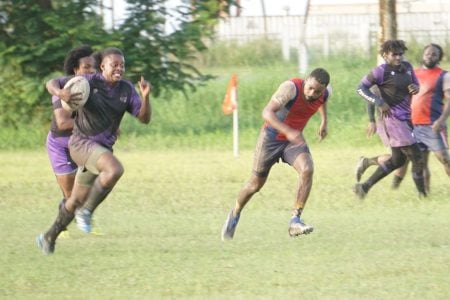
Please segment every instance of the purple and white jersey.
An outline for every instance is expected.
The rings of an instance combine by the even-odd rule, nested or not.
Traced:
[[[113,85],[108,84],[101,73],[94,74],[82,75],[89,81],[90,89],[90,94],[88,100],[82,108],[77,111],[75,119],[75,123],[72,136],[70,143],[80,140],[89,140],[99,144],[111,150],[117,138],[117,132],[121,121],[126,111],[134,116],[138,116],[141,106],[140,98],[135,88],[130,81],[125,80],[121,80]],[[60,84],[62,87],[68,78],[60,78]]]
[[[413,83],[419,86],[419,83],[417,79],[412,66],[409,62],[404,61],[398,66],[392,66],[387,64],[383,64],[375,68],[361,80],[360,85],[357,91],[364,99],[372,103],[379,105],[384,102],[389,105],[393,117],[399,120],[411,120],[411,96],[408,90],[408,86]],[[374,85],[378,86],[380,93],[379,97],[368,90]]]

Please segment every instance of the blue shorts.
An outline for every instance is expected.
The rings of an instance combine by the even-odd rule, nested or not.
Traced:
[[[435,152],[444,150],[448,149],[448,145],[447,128],[443,128],[437,133],[433,131],[431,125],[415,125],[414,128],[414,134],[419,144],[420,149],[423,151],[431,151]]]
[[[307,145],[308,144],[295,145],[286,140],[277,140],[268,135],[265,129],[263,128],[260,133],[255,150],[254,157],[253,173],[257,176],[262,177],[267,177],[270,171],[271,167],[281,159],[284,162],[292,166],[298,155],[302,153],[311,153]]]
[[[73,173],[77,171],[77,166],[70,156],[68,144],[69,137],[54,137],[50,131],[47,136],[47,143],[46,141],[47,150],[51,165],[55,175],[64,175]]]

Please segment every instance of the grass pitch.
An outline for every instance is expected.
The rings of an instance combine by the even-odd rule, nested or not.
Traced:
[[[287,226],[297,183],[295,171],[283,163],[275,166],[265,187],[252,200],[243,212],[234,240],[226,243],[220,240],[220,230],[240,188],[251,172],[252,151],[242,151],[239,158],[233,158],[231,151],[180,150],[159,152],[118,149],[116,154],[125,166],[125,174],[109,197],[99,208],[95,216],[106,235],[98,237],[82,234],[71,224],[69,239],[59,239],[54,256],[43,256],[34,243],[35,236],[49,227],[55,218],[60,195],[44,150],[21,152],[0,152],[0,239],[0,299],[285,299],[289,297],[305,299],[450,299],[450,221],[449,180],[435,158],[431,157],[432,175],[432,193],[428,199],[418,200],[410,174],[398,191],[390,190],[390,176],[375,186],[364,201],[357,200],[350,190],[354,180],[354,166],[359,155],[383,153],[383,148],[353,149],[334,148],[325,143],[311,147],[316,167],[313,189],[304,214],[305,220],[316,227],[311,235],[294,238],[288,237]]]

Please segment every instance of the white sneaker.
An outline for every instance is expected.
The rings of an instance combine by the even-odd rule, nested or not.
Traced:
[[[91,222],[92,217],[92,213],[87,209],[77,209],[75,215],[76,224],[78,228],[82,231],[86,233],[91,233],[92,229]]]
[[[307,234],[312,233],[314,229],[313,226],[308,225],[303,222],[298,216],[296,216],[291,218],[288,231],[291,237],[295,237],[303,234]]]

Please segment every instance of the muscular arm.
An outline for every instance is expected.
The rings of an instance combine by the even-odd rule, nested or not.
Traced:
[[[295,97],[296,92],[295,83],[287,81],[282,83],[278,89],[274,94],[269,102],[263,110],[262,115],[263,119],[274,128],[286,136],[289,141],[294,144],[300,144],[305,143],[302,132],[294,129],[279,120],[276,115],[276,112],[280,110],[283,105]]]
[[[433,123],[432,128],[435,132],[439,132],[440,128],[445,126],[448,118],[450,115],[450,74],[448,73],[447,72],[444,78],[443,89],[443,94],[444,98],[443,100],[444,104],[441,116]]]

